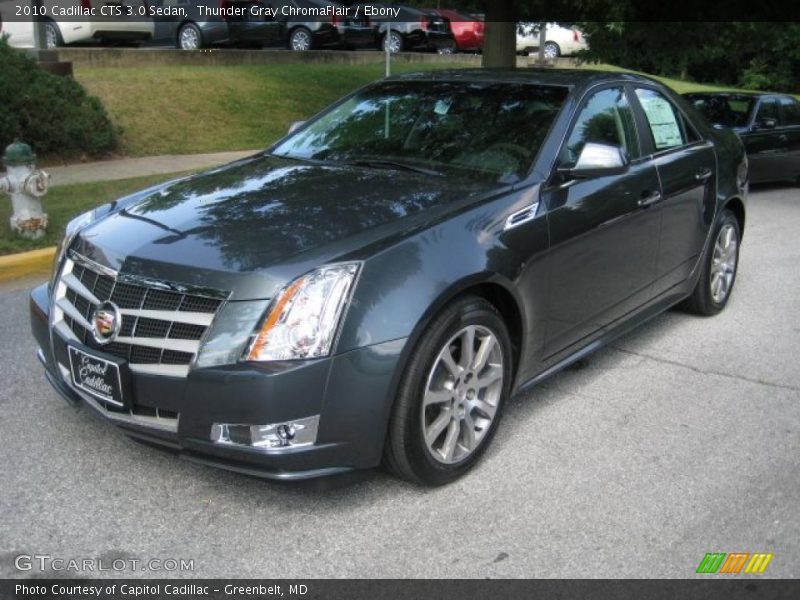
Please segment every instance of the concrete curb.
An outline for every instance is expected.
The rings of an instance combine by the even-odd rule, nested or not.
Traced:
[[[36,275],[48,273],[52,267],[54,257],[56,250],[56,246],[26,252],[4,256],[0,256],[0,282]]]

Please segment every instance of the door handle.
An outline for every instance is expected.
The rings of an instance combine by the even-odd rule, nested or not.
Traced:
[[[703,170],[695,174],[695,179],[698,181],[705,181],[709,179],[712,175],[713,173],[711,169],[703,169]]]
[[[656,204],[662,200],[662,194],[657,191],[645,196],[646,192],[643,193],[643,197],[637,202],[638,207],[643,208],[647,208]]]

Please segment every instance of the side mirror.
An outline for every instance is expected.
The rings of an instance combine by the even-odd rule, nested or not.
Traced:
[[[597,177],[621,174],[627,170],[630,161],[625,150],[618,146],[587,142],[581,151],[577,161],[573,167],[559,170],[565,177],[575,179]]]
[[[755,129],[774,129],[777,125],[777,120],[773,118],[762,118],[757,121],[755,125]]]
[[[307,121],[295,121],[290,125],[288,130],[288,134],[292,134],[293,133],[303,126],[306,122]]]

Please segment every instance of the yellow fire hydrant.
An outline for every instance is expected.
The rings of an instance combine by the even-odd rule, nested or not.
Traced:
[[[36,157],[29,145],[19,142],[14,142],[6,148],[2,160],[7,170],[5,177],[0,179],[0,191],[11,195],[12,209],[10,220],[11,229],[23,238],[33,240],[41,238],[45,235],[49,217],[43,211],[41,198],[48,191],[50,176],[44,171],[37,169],[34,164]]]

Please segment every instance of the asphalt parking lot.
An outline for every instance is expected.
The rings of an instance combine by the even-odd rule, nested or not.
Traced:
[[[0,290],[0,439],[0,577],[44,575],[37,571],[15,572],[14,557],[24,553],[66,558],[193,558],[195,571],[174,574],[201,577],[691,577],[706,552],[773,552],[765,577],[800,577],[800,187],[769,187],[751,193],[739,275],[729,308],[719,317],[702,320],[672,310],[576,367],[513,399],[493,445],[480,467],[450,487],[428,491],[377,473],[350,485],[330,490],[274,484],[192,464],[129,440],[114,428],[64,403],[44,380],[28,328],[26,292],[19,283]],[[125,570],[123,576],[159,576],[164,574]]]

